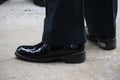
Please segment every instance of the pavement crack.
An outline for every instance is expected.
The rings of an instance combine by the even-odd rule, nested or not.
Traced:
[[[0,63],[8,61],[14,59],[14,57],[12,57],[12,58],[0,61]]]

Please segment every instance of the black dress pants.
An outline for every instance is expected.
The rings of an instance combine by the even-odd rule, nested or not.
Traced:
[[[105,36],[116,37],[116,24],[117,6],[117,0],[46,0],[46,17],[44,23],[44,30],[43,35],[42,42],[53,45],[61,45],[78,44],[84,44],[86,41],[86,30],[84,24],[84,20],[86,20],[87,25],[89,33],[98,36]]]

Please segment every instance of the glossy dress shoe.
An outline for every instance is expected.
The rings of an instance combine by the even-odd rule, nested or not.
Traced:
[[[44,7],[46,6],[46,0],[33,0],[33,2],[34,4],[39,6]]]
[[[0,4],[2,4],[6,1],[8,0],[0,0]]]
[[[116,48],[116,38],[112,38],[107,36],[103,36],[99,37],[94,35],[89,35],[91,34],[87,35],[88,40],[94,41],[97,42],[98,46],[101,48],[105,50],[112,50]]]
[[[85,57],[86,57],[84,49],[84,45],[74,45],[60,46],[50,45],[42,43],[39,43],[39,44],[32,46],[22,46],[18,47],[15,53],[16,56],[20,59],[28,61],[37,62],[46,62],[61,61],[65,61],[67,63],[81,63],[85,61]]]

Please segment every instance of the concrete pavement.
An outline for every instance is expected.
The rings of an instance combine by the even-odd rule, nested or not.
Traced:
[[[2,5],[0,5],[0,80],[120,80],[120,31],[120,13],[118,13],[117,25],[117,49],[111,51],[107,51],[100,49],[94,44],[88,41],[86,50],[87,52],[87,59],[85,63],[79,64],[66,64],[61,62],[57,63],[58,62],[52,63],[44,63],[46,64],[40,63],[35,63],[27,62],[19,60],[16,59],[14,53],[16,49],[19,45],[32,45],[40,42],[42,37],[43,26],[45,9],[34,5],[33,4],[31,0],[11,0]]]

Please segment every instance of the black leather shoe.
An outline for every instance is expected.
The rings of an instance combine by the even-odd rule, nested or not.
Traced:
[[[2,4],[6,1],[8,0],[0,0],[0,4]]]
[[[39,6],[44,7],[46,6],[46,0],[33,0],[33,2],[34,4]]]
[[[89,35],[91,34],[87,35],[88,40],[95,41],[96,41],[99,47],[105,50],[112,50],[116,48],[116,38],[112,38],[107,36],[97,37],[99,36]]]
[[[22,46],[18,47],[15,53],[15,54],[18,58],[23,60],[35,62],[39,62],[43,63],[46,62],[61,61],[65,61],[67,63],[80,63],[84,62],[86,57],[84,49],[84,45],[72,45],[62,46],[58,46],[50,45],[42,43],[39,43],[39,44],[32,46]]]

